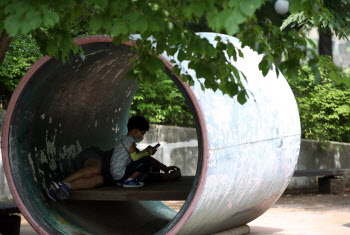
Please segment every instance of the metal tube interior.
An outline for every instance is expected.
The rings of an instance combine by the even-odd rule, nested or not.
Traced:
[[[37,231],[50,234],[59,232],[72,234],[76,233],[121,234],[153,234],[157,232],[164,235],[175,225],[185,211],[193,196],[198,182],[198,173],[188,200],[178,214],[161,202],[154,201],[108,202],[64,201],[56,203],[50,202],[46,195],[46,189],[52,180],[58,180],[72,172],[72,160],[82,149],[92,146],[97,146],[104,150],[113,148],[118,138],[125,133],[131,103],[138,86],[136,80],[128,80],[124,77],[131,65],[129,59],[134,56],[129,47],[125,45],[115,46],[111,41],[81,44],[85,52],[85,60],[78,55],[71,55],[68,63],[63,64],[60,60],[52,58],[42,64],[37,65],[37,70],[26,83],[22,91],[13,98],[16,102],[11,117],[11,127],[9,133],[8,152],[12,175],[15,186],[21,201],[28,212],[25,216]],[[194,118],[197,124],[197,133],[200,133],[196,114],[188,96],[181,84],[176,78],[172,77],[174,81],[189,102],[190,107],[194,113]],[[202,160],[198,159],[198,168]],[[198,138],[200,146],[201,134]],[[168,75],[172,76],[167,68]]]

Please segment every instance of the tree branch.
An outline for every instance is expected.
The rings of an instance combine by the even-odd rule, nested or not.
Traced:
[[[1,65],[5,57],[7,51],[12,40],[12,37],[9,37],[7,31],[5,30],[2,31],[0,38],[0,65]]]

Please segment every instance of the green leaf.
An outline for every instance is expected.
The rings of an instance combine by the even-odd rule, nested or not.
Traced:
[[[85,61],[86,58],[84,54],[83,53],[79,53],[79,55],[83,62],[84,61]]]
[[[178,52],[177,58],[180,62],[185,60],[186,56],[185,52],[183,51],[185,50],[180,49]]]
[[[117,36],[113,38],[113,43],[118,46],[119,45],[123,42],[122,41],[121,37],[117,37]]]
[[[227,83],[226,87],[226,91],[229,96],[231,97],[235,96],[238,92],[238,85],[235,83],[231,81],[232,82]]]
[[[238,48],[239,56],[239,57],[244,58],[244,56],[241,50],[239,49]]]
[[[246,99],[247,94],[245,89],[241,89],[238,93],[237,98],[237,100],[242,106],[245,102],[246,104],[247,99],[247,97]]]
[[[275,70],[276,74],[277,79],[278,78],[280,73],[279,69],[276,68]]]
[[[232,66],[231,69],[232,73],[233,73],[235,78],[238,80],[240,79],[240,77],[238,69],[236,67]]]
[[[243,0],[245,1],[241,1],[240,8],[243,13],[249,17],[253,16],[253,15],[257,9],[261,6],[262,2],[263,1],[257,0]]]
[[[318,84],[321,82],[321,75],[317,65],[316,64],[311,67],[313,72],[314,78],[315,83]]]
[[[103,17],[101,15],[97,15],[93,17],[92,17],[90,21],[90,25],[89,25],[91,30],[96,32],[97,31],[100,29],[103,23]]]
[[[141,20],[139,20],[134,24],[136,29],[142,34],[148,29],[148,21],[145,19]]]
[[[174,74],[178,76],[180,75],[180,70],[178,66],[174,66],[171,72],[173,73],[171,74]]]
[[[24,21],[26,21],[26,24],[21,27],[21,31],[23,34],[27,34],[30,31],[38,28],[42,23],[42,18],[40,13],[35,11],[31,11],[25,15]]]
[[[232,22],[233,23],[227,24],[225,25],[227,33],[229,34],[227,35],[235,35],[233,34],[237,33],[238,29],[238,25]]]
[[[228,2],[228,6],[231,8],[235,7],[239,5],[240,1],[235,0],[231,0]]]
[[[269,65],[268,60],[264,57],[260,63],[259,64],[259,68],[262,72],[264,77],[268,74],[270,68]]]
[[[236,16],[233,11],[228,17],[226,17],[225,27],[226,31],[228,34],[229,35],[234,35],[238,30],[238,26],[236,22]]]
[[[14,2],[9,4],[3,9],[3,10],[6,15],[11,13],[15,12],[18,14],[16,15],[20,15],[18,13],[18,5]],[[1,3],[3,2],[1,1],[0,1]]]
[[[54,12],[45,12],[43,16],[44,26],[48,27],[52,27],[59,22],[59,18],[60,20],[58,13]]]
[[[85,0],[85,2],[88,7],[94,5],[95,4],[95,0]]]
[[[333,71],[330,72],[330,79],[338,83],[341,82],[341,78],[337,72],[333,70]]]
[[[289,8],[289,10],[291,13],[298,12],[301,10],[302,10],[303,7],[301,3],[300,5],[300,1],[290,1]]]
[[[57,42],[53,40],[51,40],[47,43],[47,47],[46,50],[48,55],[51,56],[57,55],[58,50],[57,46]]]
[[[205,9],[201,4],[196,2],[192,2],[192,3],[183,9],[182,11],[185,17],[190,18],[190,17],[193,13],[194,16],[201,17],[203,14],[205,10]]]
[[[129,30],[127,25],[123,22],[117,22],[112,26],[111,31],[111,32],[113,36],[124,35],[128,34]]]
[[[97,6],[103,8],[107,7],[108,3],[108,0],[95,0],[96,7]]]
[[[233,11],[233,16],[234,14],[236,24],[240,24],[246,21],[247,19],[247,18],[242,11],[241,8],[235,8]]]
[[[8,17],[7,17],[4,24],[5,28],[8,33],[10,37],[14,36],[18,33],[21,26],[21,22],[19,20],[16,15],[12,15]]]
[[[72,7],[71,14],[73,20],[76,19],[80,19],[78,18],[83,16],[81,15],[85,13],[82,12],[82,9],[78,6],[77,6],[73,8]]]
[[[230,58],[232,56],[234,61],[237,61],[237,55],[236,48],[231,44],[230,44],[228,49],[227,52]]]

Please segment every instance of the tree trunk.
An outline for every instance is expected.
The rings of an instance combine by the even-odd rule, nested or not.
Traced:
[[[326,29],[319,27],[318,30],[319,34],[319,38],[318,49],[319,55],[328,56],[333,60],[333,55],[332,48],[333,50],[332,43],[332,32],[328,26]],[[327,83],[326,81],[325,83],[325,77],[321,76],[321,79],[320,84],[323,85]],[[329,71],[324,71],[325,74],[329,74],[331,72]],[[328,75],[323,75],[326,76]]]
[[[318,33],[319,31],[319,38],[318,49],[319,55],[327,55],[331,57],[333,61],[332,44],[332,34],[331,30],[327,27],[327,29],[323,29],[319,28]]]
[[[1,65],[4,59],[9,46],[11,43],[12,37],[9,37],[6,30],[3,30],[2,34],[1,32],[0,41],[0,65]]]

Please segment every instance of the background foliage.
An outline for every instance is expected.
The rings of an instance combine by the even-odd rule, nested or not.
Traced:
[[[304,67],[304,71],[309,71],[309,76],[290,79],[288,81],[293,91],[298,105],[302,131],[302,137],[308,139],[313,139],[325,141],[331,141],[350,142],[350,88],[344,84],[338,85],[325,76],[323,84],[315,84],[313,76],[310,68]]]
[[[39,47],[36,44],[31,35],[20,35],[14,37],[10,46],[7,54],[0,68],[0,104],[1,102],[5,109],[11,97],[12,93],[16,87],[19,81],[23,76],[28,69],[41,55]]]
[[[140,85],[135,95],[131,108],[130,115],[140,115],[146,117],[151,123],[167,125],[194,127],[193,117],[184,98],[172,80],[162,71],[157,71],[154,75],[157,76],[157,84],[140,84]]]

